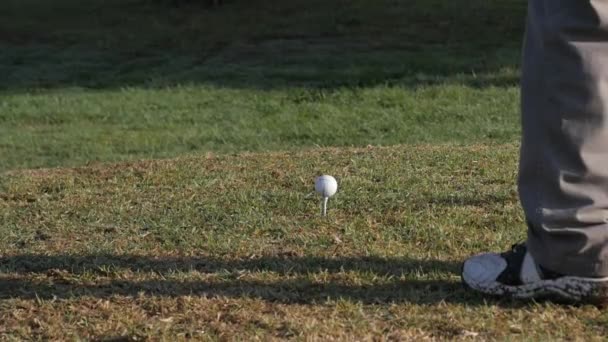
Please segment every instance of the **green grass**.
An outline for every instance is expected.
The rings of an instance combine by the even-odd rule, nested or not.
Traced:
[[[522,303],[484,298],[465,290],[459,282],[459,262],[472,253],[506,248],[525,237],[525,227],[518,203],[515,182],[518,150],[515,144],[487,146],[477,145],[462,147],[428,145],[354,149],[317,149],[304,152],[217,155],[62,169],[11,172],[0,184],[0,338],[70,340],[117,337],[130,338],[229,340],[277,339],[316,340],[414,339],[541,340],[599,340],[606,332],[607,314],[591,306],[564,306],[548,303]],[[331,173],[339,179],[340,191],[330,202],[329,218],[319,217],[319,199],[312,194],[313,178],[321,172]]]
[[[143,0],[74,1],[6,0],[0,4],[0,162],[0,170],[81,165],[91,161],[114,161],[145,158],[165,158],[189,153],[282,150],[296,150],[303,147],[387,145],[417,143],[504,143],[519,140],[517,71],[526,4],[522,1],[367,1],[361,0],[339,1],[230,1],[219,9],[210,10],[195,6],[173,9],[159,1]]]
[[[607,314],[591,306],[562,306],[550,303],[523,303],[482,297],[461,287],[458,273],[462,259],[477,252],[504,249],[526,237],[515,185],[519,135],[518,100],[519,57],[526,3],[519,0],[454,0],[227,1],[224,6],[211,10],[196,6],[171,8],[159,0],[5,0],[0,3],[0,340],[283,340],[600,340],[606,333]],[[341,191],[331,200],[329,218],[319,217],[319,201],[312,192],[313,178],[323,172],[337,176]]]

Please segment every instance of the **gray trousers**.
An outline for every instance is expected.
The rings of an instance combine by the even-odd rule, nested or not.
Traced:
[[[524,49],[522,76],[522,125],[523,131],[518,185],[521,201],[529,227],[527,244],[530,252],[538,263],[548,269],[565,274],[581,276],[608,276],[608,0],[529,0],[528,18]]]

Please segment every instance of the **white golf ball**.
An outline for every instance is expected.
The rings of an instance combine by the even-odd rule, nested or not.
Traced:
[[[323,175],[316,178],[315,184],[315,188],[316,192],[320,194],[323,197],[331,197],[337,192],[338,186],[337,182],[335,178],[329,175]]]

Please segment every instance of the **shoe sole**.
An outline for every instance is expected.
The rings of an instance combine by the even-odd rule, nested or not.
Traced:
[[[467,281],[465,274],[462,274],[462,281],[465,286],[488,295],[521,299],[548,299],[561,302],[574,303],[588,303],[603,307],[608,306],[608,278],[589,278],[566,276],[555,279],[537,281],[537,282],[515,286],[507,285],[498,282],[484,283],[484,284]]]

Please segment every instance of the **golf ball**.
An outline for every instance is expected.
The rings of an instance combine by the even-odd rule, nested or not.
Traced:
[[[316,178],[315,184],[315,188],[316,192],[320,194],[322,197],[327,198],[333,196],[337,192],[338,186],[337,182],[335,178],[329,175],[323,175]]]

